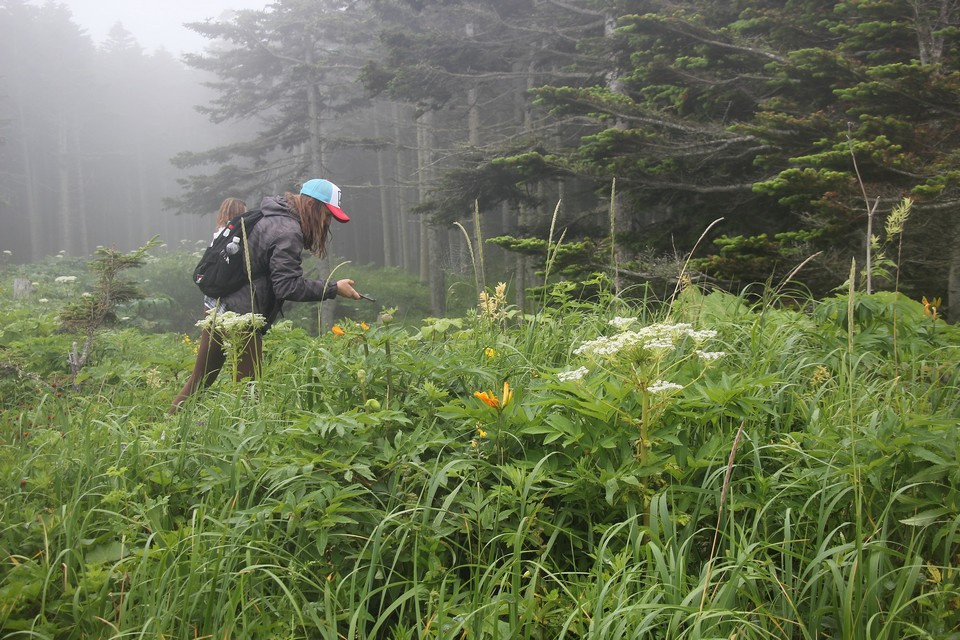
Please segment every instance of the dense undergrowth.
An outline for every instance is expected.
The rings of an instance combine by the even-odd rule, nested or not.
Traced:
[[[585,303],[572,283],[555,286],[536,314],[521,314],[491,291],[480,312],[408,325],[376,323],[374,310],[319,337],[286,322],[267,335],[264,377],[253,384],[221,380],[171,419],[164,413],[192,363],[195,334],[147,333],[134,326],[102,333],[75,390],[67,384],[65,357],[72,336],[56,332],[56,306],[42,289],[26,300],[11,300],[6,280],[0,322],[0,631],[8,638],[790,638],[960,638],[960,442],[960,334],[919,304],[890,292],[805,302],[768,295],[753,299],[688,287],[669,304],[641,305],[603,293]]]

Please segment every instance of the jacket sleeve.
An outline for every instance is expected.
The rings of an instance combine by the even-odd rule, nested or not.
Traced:
[[[271,285],[276,296],[279,300],[304,301],[317,301],[337,296],[336,281],[304,279],[302,265],[303,241],[302,233],[298,228],[296,232],[279,234],[277,241],[273,245],[269,257],[269,269]]]

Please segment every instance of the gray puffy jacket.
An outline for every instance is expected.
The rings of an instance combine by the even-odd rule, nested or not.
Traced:
[[[336,281],[315,280],[303,278],[302,259],[304,240],[299,221],[288,202],[281,196],[263,197],[260,208],[264,215],[260,222],[251,230],[248,241],[253,279],[253,312],[263,315],[267,320],[267,328],[275,322],[285,300],[300,301],[318,301],[337,296]],[[250,285],[220,299],[224,310],[242,314],[251,312],[251,296]]]

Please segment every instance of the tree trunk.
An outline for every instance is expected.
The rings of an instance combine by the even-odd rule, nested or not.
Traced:
[[[60,111],[57,123],[57,160],[56,165],[57,169],[58,215],[58,223],[56,227],[56,238],[60,247],[72,255],[76,255],[77,247],[73,246],[74,239],[71,233],[71,219],[70,210],[71,206],[68,151],[66,117],[66,112]]]
[[[960,216],[954,215],[951,246],[949,264],[947,298],[946,303],[946,317],[952,323],[957,323],[960,319]]]
[[[149,239],[146,235],[155,233],[154,229],[147,229],[148,222],[153,206],[148,197],[148,174],[149,170],[144,155],[144,141],[138,132],[135,142],[137,164],[137,201],[138,207],[134,219],[135,223],[132,230],[133,238],[128,250],[132,250],[146,243]]]
[[[395,149],[395,180],[397,197],[394,199],[397,205],[399,230],[399,248],[400,266],[405,273],[410,273],[412,269],[413,257],[415,250],[408,225],[406,186],[406,181],[404,177],[404,172],[406,156],[403,149],[402,136],[403,131],[400,125],[400,107],[398,103],[393,103],[393,118]]]
[[[441,262],[440,240],[441,230],[432,224],[428,229],[428,237],[430,260],[430,276],[431,311],[434,316],[441,317],[445,314],[445,292],[445,274]]]
[[[440,239],[441,231],[434,225],[429,225],[425,219],[421,218],[421,254],[420,258],[421,280],[428,283],[431,295],[431,312],[439,318],[445,311],[445,276],[441,262]],[[420,187],[419,194],[421,201],[425,198],[429,180],[432,176],[433,139],[432,135],[433,117],[432,112],[426,112],[418,121],[419,138],[418,151],[418,183]]]
[[[310,179],[323,177],[323,154],[321,114],[318,92],[318,88],[315,81],[311,79],[306,86],[309,125],[308,150],[310,175]],[[318,333],[323,333],[328,327],[332,327],[334,323],[337,301],[335,297],[321,302]],[[320,278],[327,279],[331,277],[332,268],[328,253],[320,261]],[[305,48],[305,62],[308,69],[312,69],[314,59],[313,55],[312,42],[308,42]]]
[[[529,260],[527,256],[518,252],[514,259],[515,283],[515,305],[522,311],[526,311],[527,301],[526,291],[530,284],[528,276],[529,266]],[[526,205],[519,205],[517,212],[517,217],[513,224],[508,225],[505,219],[504,224],[504,231],[518,237],[522,237],[528,233],[531,225],[533,213]],[[529,135],[533,129],[533,114],[529,102],[518,92],[515,97],[517,101],[515,106],[521,123],[521,130],[523,135]],[[532,60],[527,65],[526,88],[527,95],[535,85],[536,62]],[[542,193],[542,184],[536,188]]]
[[[627,261],[627,257],[622,244],[617,240],[631,231],[631,223],[625,197],[615,191],[610,205],[612,209],[611,218],[610,241],[612,245],[611,267],[614,292],[619,293],[623,284],[619,272],[619,265]],[[607,75],[607,87],[613,94],[625,94],[620,70],[612,66]],[[616,16],[608,13],[605,19],[605,37],[610,39],[614,36],[616,25]],[[619,130],[626,129],[626,124],[623,119],[617,118],[613,126]]]
[[[72,123],[71,130],[72,150],[75,178],[75,197],[72,203],[74,214],[74,227],[72,232],[75,236],[79,255],[89,255],[92,250],[89,240],[83,165],[83,158],[80,152],[81,146],[79,138],[79,127],[76,121],[76,114],[72,113],[71,117]]]
[[[417,119],[417,168],[418,202],[422,202],[426,197],[426,184],[425,173],[427,168],[426,130],[427,126],[426,121],[430,116],[427,112]],[[419,224],[419,278],[421,282],[430,282],[430,246],[427,221],[420,215]]]
[[[49,248],[43,245],[43,220],[40,219],[37,204],[37,193],[35,177],[34,157],[28,139],[29,131],[23,103],[21,99],[17,99],[20,133],[25,211],[19,212],[26,222],[30,240],[28,260],[33,261],[39,260]]]
[[[387,267],[396,266],[393,254],[393,217],[390,212],[390,191],[388,184],[385,151],[378,148],[376,154],[378,175],[382,231],[382,245],[383,251],[382,264]],[[382,109],[377,108],[373,109],[374,120],[374,136],[376,140],[381,140],[381,128],[379,116]]]
[[[912,4],[914,12],[914,25],[917,36],[918,51],[921,64],[925,66],[938,64],[942,57],[945,41],[944,30],[955,25],[958,8],[956,0],[913,0]]]
[[[13,287],[13,299],[20,299],[28,297],[34,293],[34,288],[29,278],[14,278]]]

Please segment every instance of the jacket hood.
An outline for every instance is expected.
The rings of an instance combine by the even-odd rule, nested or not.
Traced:
[[[294,212],[289,202],[282,196],[267,196],[262,199],[260,208],[265,216],[280,215],[286,216],[298,220],[298,218]]]

